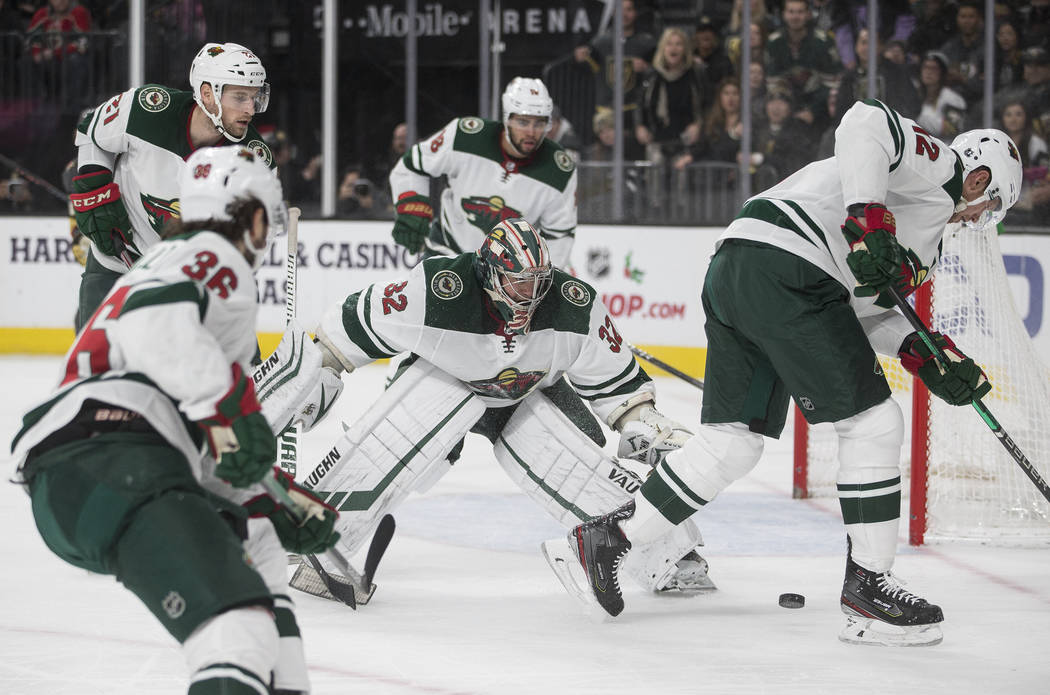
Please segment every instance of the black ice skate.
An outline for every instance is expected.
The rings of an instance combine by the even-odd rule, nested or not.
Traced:
[[[568,535],[568,555],[563,540],[546,541],[542,546],[545,557],[568,592],[579,600],[587,604],[597,604],[611,616],[616,616],[625,608],[618,579],[618,574],[623,557],[632,546],[617,524],[633,516],[636,504],[632,501],[610,513],[593,519],[572,529]],[[577,578],[581,568],[585,577]]]
[[[636,508],[633,500],[611,513],[594,519],[572,529],[569,534],[569,541],[586,573],[590,588],[599,604],[612,616],[618,615],[624,607],[618,576],[620,563],[631,546],[617,523],[632,517]]]
[[[925,646],[941,643],[942,635],[939,625],[943,620],[941,608],[906,590],[890,572],[877,573],[859,566],[848,556],[840,607],[847,616],[847,626],[840,635],[840,640],[851,643],[896,646]]]

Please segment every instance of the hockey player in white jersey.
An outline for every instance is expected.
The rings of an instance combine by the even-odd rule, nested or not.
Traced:
[[[732,482],[752,469],[763,451],[763,437],[779,437],[791,396],[809,423],[833,422],[838,438],[838,492],[848,543],[841,607],[848,621],[839,638],[846,642],[903,645],[937,644],[941,639],[942,609],[908,590],[893,576],[901,498],[900,452],[905,428],[900,408],[892,398],[875,353],[899,357],[904,367],[919,376],[933,394],[954,405],[968,404],[992,388],[981,369],[944,335],[934,334],[952,361],[948,370],[940,370],[930,351],[883,292],[891,285],[907,296],[935,270],[944,233],[967,233],[966,225],[996,223],[1018,199],[1023,172],[1015,144],[1000,130],[978,130],[962,134],[949,146],[877,100],[855,103],[836,130],[835,157],[813,163],[748,202],[719,240],[702,288],[708,355],[700,429],[681,450],[670,453],[627,505],[607,517],[575,528],[568,538],[588,576],[601,576],[609,591],[592,597],[614,616],[625,606],[614,579],[621,559],[629,559],[634,546],[690,518]]]
[[[247,366],[255,351],[256,295],[253,273],[265,255],[270,236],[283,230],[288,220],[279,182],[261,158],[242,147],[204,148],[191,156],[181,178],[183,214],[178,236],[154,245],[118,282],[78,336],[67,355],[57,390],[27,414],[12,446],[41,537],[59,558],[93,572],[113,575],[135,594],[180,644],[192,674],[189,693],[302,693],[310,690],[302,647],[287,590],[287,560],[280,543],[297,552],[321,552],[335,542],[335,515],[284,479],[291,492],[314,513],[304,525],[292,520],[287,510],[262,497],[258,480],[274,474],[275,436],[259,405]]]
[[[510,82],[502,96],[503,122],[490,121],[475,117],[456,118],[428,139],[413,145],[392,169],[389,180],[396,211],[393,239],[413,253],[424,249],[426,235],[457,253],[475,250],[497,222],[520,216],[538,228],[549,247],[555,267],[568,267],[577,221],[576,191],[577,177],[574,160],[556,143],[544,138],[551,125],[553,102],[540,79],[517,77]],[[429,195],[430,178],[448,176],[448,186],[441,195],[441,220],[432,225],[433,209]]]
[[[566,527],[607,512],[627,501],[642,479],[631,467],[639,460],[642,474],[691,435],[684,427],[656,411],[653,384],[632,355],[594,289],[553,266],[544,239],[527,221],[516,217],[496,224],[476,252],[426,259],[401,280],[366,287],[326,313],[315,335],[326,367],[338,373],[403,352],[412,353],[391,385],[302,481],[339,511],[340,546],[348,555],[360,547],[381,518],[411,492],[425,490],[450,469],[449,454],[469,431],[489,437],[498,463],[530,497]],[[683,524],[648,546],[630,571],[647,590],[700,591],[711,589],[705,560],[695,551],[703,542],[695,525]],[[602,452],[602,429],[581,404],[581,396],[596,416],[620,434],[619,459]]]
[[[78,148],[77,173],[70,198],[79,230],[92,241],[80,289],[76,329],[80,329],[121,274],[159,239],[165,221],[179,214],[178,178],[188,156],[198,148],[226,143],[241,144],[259,155],[270,167],[275,166],[270,150],[251,123],[253,116],[266,110],[270,94],[265,70],[258,57],[242,45],[209,43],[199,50],[190,67],[191,92],[152,84],[133,88],[106,100],[80,122],[75,143]]]

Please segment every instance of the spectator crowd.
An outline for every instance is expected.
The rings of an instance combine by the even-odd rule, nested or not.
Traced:
[[[875,96],[934,135],[949,142],[964,130],[983,126],[985,5],[975,0],[881,0],[877,36],[869,37],[866,0],[751,0],[749,75],[742,75],[742,0],[726,3],[700,0],[698,18],[692,26],[659,20],[671,3],[623,0],[624,155],[630,166],[665,169],[645,193],[648,206],[667,206],[666,191],[676,190],[669,176],[713,163],[740,164],[742,134],[741,89],[750,89],[752,134],[750,164],[753,191],[768,187],[813,160],[832,155],[837,122],[854,101],[868,97],[870,41],[876,42]],[[993,124],[1015,139],[1024,159],[1025,192],[1011,216],[1013,222],[1044,225],[1050,218],[1047,136],[1050,128],[1050,4],[1048,0],[995,2],[995,34]],[[608,30],[574,51],[573,61],[590,69],[594,83],[593,144],[581,150],[581,161],[608,161],[615,137],[610,107],[613,89],[612,38]],[[725,187],[733,188],[736,173],[720,174]],[[581,203],[589,184],[581,179]],[[634,181],[628,173],[628,194]]]
[[[702,182],[715,196],[736,200],[744,124],[744,89],[750,97],[751,190],[760,190],[833,151],[837,122],[854,101],[867,97],[871,71],[879,98],[935,136],[949,141],[959,132],[984,125],[985,4],[974,0],[880,0],[877,36],[868,36],[867,0],[750,0],[750,25],[743,27],[743,0],[620,0],[623,8],[623,147],[627,190],[642,218],[651,220],[696,198]],[[0,0],[0,35],[17,39],[17,53],[4,48],[0,138],[33,150],[46,179],[51,164],[30,144],[68,129],[82,109],[121,89],[84,78],[115,66],[116,61],[100,58],[101,33],[126,31],[126,4],[68,0]],[[1050,151],[1050,0],[997,0],[994,5],[994,126],[1012,135],[1024,158],[1025,188],[1010,223],[1045,225],[1050,221]],[[542,75],[557,105],[548,135],[580,163],[581,220],[587,221],[588,209],[608,212],[615,141],[612,22],[607,17],[594,36],[583,36],[570,56],[550,56]],[[389,140],[373,137],[339,153],[338,215],[349,218],[386,218],[392,214],[386,175],[405,148],[406,125],[390,120],[381,127],[393,129]],[[286,192],[308,208],[319,203],[322,156],[315,133],[289,132],[287,123],[258,123],[275,154]],[[221,4],[204,0],[148,2],[151,37],[176,52],[194,51],[205,39]],[[147,53],[147,72],[153,81],[180,86],[185,81],[183,56],[152,67]],[[0,209],[25,209],[17,172],[0,170],[4,189]],[[749,32],[750,67],[742,74],[743,31]],[[573,74],[568,82],[552,72],[555,65]],[[876,46],[874,66],[868,64],[870,43]],[[54,157],[58,166],[69,157],[65,150]]]

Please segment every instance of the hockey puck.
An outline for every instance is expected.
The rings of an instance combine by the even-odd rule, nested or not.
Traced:
[[[784,593],[779,596],[779,605],[782,607],[792,609],[799,609],[805,606],[805,598],[803,595],[794,593]]]

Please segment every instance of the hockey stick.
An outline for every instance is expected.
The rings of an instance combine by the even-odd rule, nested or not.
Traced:
[[[972,405],[985,423],[1018,465],[1046,499],[1050,502],[1050,487],[1035,469],[1033,465],[985,405],[981,399],[973,399]],[[942,350],[936,345],[928,329],[912,307],[894,286],[890,286],[887,291],[906,318],[932,353],[942,369],[949,367],[949,360]]]
[[[68,195],[43,178],[34,174],[16,161],[0,153],[0,162],[13,170],[13,173],[19,174],[28,181],[42,188],[48,193],[57,199],[61,200],[68,203],[69,199]]]
[[[681,371],[645,351],[640,349],[633,345],[626,343],[633,354],[663,370],[691,384],[701,390],[704,390],[704,382]]]
[[[296,308],[297,262],[298,252],[298,222],[301,212],[300,208],[292,207],[288,209],[289,221],[287,236],[285,316],[287,325],[295,318]],[[278,464],[281,469],[294,479],[296,474],[298,453],[298,443],[302,430],[300,424],[296,423],[280,435]]]
[[[365,583],[374,587],[372,581],[379,563],[383,556],[391,540],[395,530],[395,521],[392,515],[386,514],[381,520],[373,537],[366,555],[363,575]]]
[[[321,578],[329,592],[339,601],[356,610],[359,594],[364,597],[363,604],[374,594],[375,585],[366,584],[363,578],[337,549],[332,548],[326,551],[326,556],[334,563],[342,574],[350,580],[350,584],[345,584],[337,581],[321,567],[320,562],[312,555],[305,556]],[[261,482],[271,496],[290,511],[292,515],[301,520],[307,516],[306,511],[293,500],[289,494],[274,477],[266,475]]]

